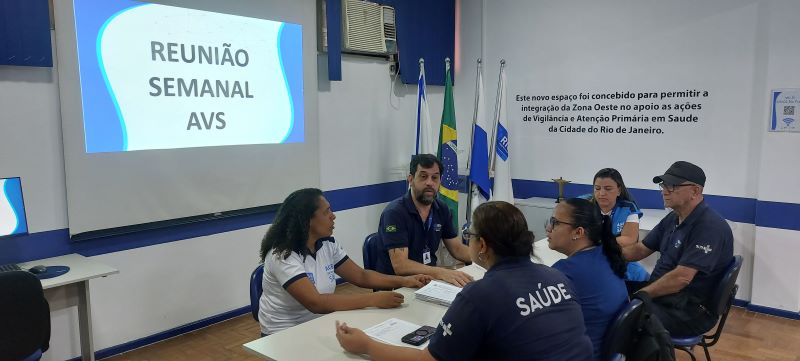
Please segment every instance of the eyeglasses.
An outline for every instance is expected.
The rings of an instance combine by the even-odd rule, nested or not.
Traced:
[[[476,232],[468,229],[463,231],[462,232],[462,238],[466,241],[468,241],[474,237],[478,237],[480,235]]]
[[[575,224],[562,221],[559,220],[554,217],[550,217],[549,219],[545,221],[545,230],[552,230],[552,229],[560,224],[565,224],[573,226]]]
[[[663,191],[666,191],[667,193],[671,193],[675,191],[677,188],[687,186],[692,186],[696,185],[692,183],[687,183],[675,185],[668,185],[662,182],[658,184],[659,188]]]

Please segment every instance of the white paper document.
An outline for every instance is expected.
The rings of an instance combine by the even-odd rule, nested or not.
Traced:
[[[415,298],[421,300],[448,306],[452,303],[456,296],[461,290],[462,288],[443,282],[434,280],[429,283],[415,292]]]
[[[427,347],[428,341],[419,346],[415,346],[401,342],[402,337],[417,330],[420,326],[409,322],[394,318],[387,319],[388,320],[364,330],[367,335],[378,341],[394,345],[423,349]]]

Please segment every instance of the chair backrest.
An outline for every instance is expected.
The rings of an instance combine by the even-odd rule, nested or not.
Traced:
[[[26,271],[0,272],[0,303],[0,319],[2,323],[0,330],[0,353],[2,359],[21,360],[38,351],[46,351],[49,347],[50,334],[51,330],[49,305],[44,295],[41,283],[34,275]]]
[[[610,359],[608,360],[613,361],[625,361],[626,357],[622,354],[617,353],[617,354],[612,355]]]
[[[380,237],[379,233],[372,233],[366,237],[363,245],[362,252],[363,262],[364,268],[370,270],[377,271],[377,258],[382,250],[381,251],[381,246]]]
[[[259,321],[258,315],[259,311],[259,302],[261,295],[263,292],[263,286],[262,282],[263,274],[263,264],[259,264],[254,270],[251,274],[250,281],[250,291],[251,313],[253,317],[256,321]]]
[[[729,265],[726,271],[723,275],[717,288],[713,294],[708,306],[711,308],[710,311],[717,315],[721,315],[726,311],[730,304],[733,290],[736,285],[737,278],[742,265],[742,258],[740,255],[736,255]]]
[[[633,299],[620,310],[616,318],[606,332],[601,360],[613,360],[614,355],[619,354],[623,354],[629,349],[629,345],[633,340],[632,334],[636,331],[642,309],[642,301],[638,299]]]

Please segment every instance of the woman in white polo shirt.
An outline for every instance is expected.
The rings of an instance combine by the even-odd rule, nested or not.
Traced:
[[[405,287],[419,287],[430,281],[431,277],[424,275],[405,276],[391,276],[364,269],[354,263],[332,237],[335,217],[328,202],[319,189],[308,188],[295,191],[286,198],[279,209],[273,222],[262,241],[260,256],[264,263],[263,290],[260,300],[259,320],[262,334],[271,334],[315,318],[320,314],[368,307],[391,308],[401,306],[404,297],[399,293],[386,291],[354,295],[334,294],[337,274],[347,281],[359,287],[382,289]]]

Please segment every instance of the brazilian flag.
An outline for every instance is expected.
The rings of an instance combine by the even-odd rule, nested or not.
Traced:
[[[439,198],[449,207],[452,217],[453,229],[459,229],[458,224],[458,187],[459,183],[457,153],[457,135],[452,83],[449,62],[446,67],[446,81],[444,97],[444,103],[442,115],[439,141],[437,154],[442,162],[444,168],[441,177],[441,185],[439,191]]]

